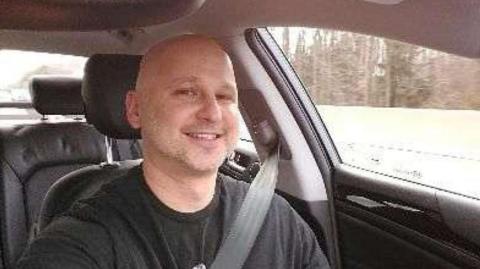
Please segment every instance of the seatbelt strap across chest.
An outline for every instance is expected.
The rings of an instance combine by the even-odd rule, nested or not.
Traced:
[[[209,269],[240,269],[245,262],[255,241],[260,229],[263,224],[272,200],[277,180],[280,149],[280,142],[264,162],[255,178],[251,184],[230,231],[219,250],[212,264]]]

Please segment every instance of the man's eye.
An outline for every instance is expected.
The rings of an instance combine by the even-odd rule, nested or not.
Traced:
[[[219,94],[221,95],[217,95],[217,100],[222,101],[224,101],[229,102],[234,100],[234,97],[232,95],[224,94]]]
[[[180,96],[192,98],[197,96],[197,92],[193,89],[180,89],[175,91],[175,95],[179,95]]]

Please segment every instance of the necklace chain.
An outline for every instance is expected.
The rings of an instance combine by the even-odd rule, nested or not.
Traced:
[[[201,263],[193,267],[192,269],[207,269],[205,263],[204,265],[205,259],[205,251],[206,235],[207,231],[206,233],[209,223],[210,219],[210,215],[204,222],[201,231],[201,259],[200,261]]]
[[[200,253],[201,254],[200,259],[200,263],[194,266],[192,269],[207,269],[206,265],[204,264],[205,260],[205,253],[206,233],[210,220],[210,216],[205,219],[202,224],[200,238],[201,242],[201,246]],[[178,269],[178,265],[176,261],[175,257],[172,252],[171,254],[169,243],[166,237],[164,237],[165,242],[167,246],[169,254],[172,259],[176,269],[177,267]]]

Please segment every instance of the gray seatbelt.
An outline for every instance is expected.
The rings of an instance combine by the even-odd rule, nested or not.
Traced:
[[[277,181],[280,146],[279,142],[277,146],[271,153],[264,162],[255,178],[251,184],[237,216],[228,235],[219,250],[217,255],[209,269],[240,269],[247,258],[265,218],[271,203]]]

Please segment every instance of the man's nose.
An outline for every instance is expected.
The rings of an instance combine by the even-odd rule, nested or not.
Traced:
[[[212,96],[213,97],[207,97],[203,98],[200,110],[198,111],[197,115],[200,119],[211,122],[216,122],[222,119],[222,113],[221,108],[216,98]]]

